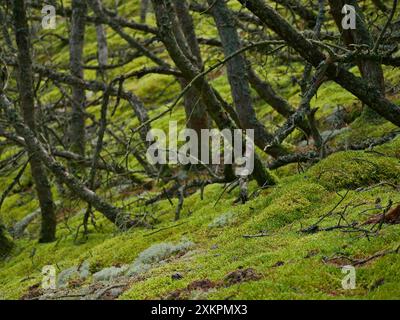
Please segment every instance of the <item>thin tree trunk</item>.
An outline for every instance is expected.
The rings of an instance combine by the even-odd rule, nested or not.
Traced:
[[[372,49],[374,45],[374,40],[368,29],[362,12],[356,0],[328,0],[331,8],[331,13],[337,26],[341,33],[343,41],[347,47],[351,48],[352,45],[366,45]],[[376,61],[367,59],[358,60],[358,67],[363,78],[380,90],[383,96],[385,94],[385,83],[383,70],[380,63]],[[357,25],[356,29],[352,29],[344,30],[342,26],[342,20],[343,18],[342,9],[345,4],[354,6],[356,10],[356,21]],[[364,113],[365,116],[371,119],[377,117],[377,113],[367,107]]]
[[[239,118],[240,124],[243,129],[254,129],[255,133],[255,142],[260,148],[276,158],[285,154],[284,150],[280,147],[267,148],[271,143],[273,136],[268,132],[263,124],[258,121],[252,102],[251,92],[247,76],[247,68],[245,58],[241,55],[237,55],[227,62],[227,73],[235,108]],[[210,10],[214,18],[220,37],[223,47],[225,57],[229,56],[241,49],[240,39],[236,29],[234,17],[231,14],[224,0],[207,0],[210,6]]]
[[[296,111],[289,103],[287,100],[277,94],[270,84],[267,82],[262,80],[249,65],[247,73],[249,81],[252,87],[262,99],[272,107],[276,111],[280,114],[287,119],[295,113]],[[309,125],[307,121],[303,119],[297,126],[307,135],[311,134]]]
[[[99,75],[102,76],[105,74],[105,67],[107,66],[108,62],[108,47],[106,33],[103,25],[101,24],[96,24],[97,49],[97,53],[99,66]]]
[[[200,49],[195,32],[195,29],[192,17],[189,12],[189,7],[186,0],[174,0],[174,6],[180,27],[184,38],[185,44],[181,44],[181,47],[186,46],[188,49],[192,59],[194,58],[199,69],[203,69],[203,64]],[[191,88],[186,94],[184,98],[184,102],[187,124],[187,128],[195,130],[199,138],[201,137],[201,130],[209,128],[209,120],[206,108],[199,94],[195,88]],[[184,79],[181,79],[181,85],[183,89],[188,85],[188,81]],[[201,140],[199,140],[199,150],[201,150]]]
[[[16,40],[18,48],[18,85],[20,105],[25,124],[35,133],[35,115],[34,104],[33,81],[32,62],[30,50],[29,27],[27,21],[25,5],[24,0],[14,0],[14,5],[13,9],[16,35]],[[29,154],[30,158],[30,164],[32,175],[35,185],[40,205],[42,217],[40,236],[40,242],[51,242],[55,240],[56,228],[56,220],[55,207],[47,175],[37,154],[31,150]]]
[[[140,15],[140,22],[142,23],[146,23],[147,14],[149,9],[149,5],[150,1],[148,0],[141,0]]]
[[[84,39],[87,10],[86,1],[78,0],[72,0],[72,16],[70,40],[70,71],[72,75],[80,79],[84,79],[83,62],[82,56],[83,56]],[[71,151],[80,155],[85,156],[85,105],[86,100],[85,95],[85,91],[83,87],[79,85],[74,85],[72,88],[72,109],[69,134],[70,144]]]

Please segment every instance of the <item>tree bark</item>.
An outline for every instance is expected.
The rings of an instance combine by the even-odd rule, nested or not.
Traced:
[[[87,8],[86,1],[78,0],[72,0],[71,32],[70,37],[70,71],[72,75],[80,79],[84,79],[83,60],[84,37],[85,33],[85,27],[86,23],[85,18],[87,14]],[[85,156],[85,106],[86,100],[84,87],[75,84],[72,88],[72,111],[70,121],[69,139],[71,151],[80,155]]]
[[[192,59],[194,59],[198,68],[203,69],[203,63],[199,46],[195,32],[195,29],[192,17],[189,12],[189,7],[186,0],[174,0],[174,6],[180,27],[184,38],[185,44],[180,44],[181,48],[186,45],[188,49]],[[191,88],[186,94],[184,98],[184,102],[187,124],[186,122],[187,128],[195,130],[199,138],[201,137],[201,130],[209,128],[210,124],[206,108],[199,94],[195,88]],[[182,90],[190,83],[185,79],[181,79]],[[199,140],[199,151],[201,147],[201,140]]]
[[[25,124],[35,133],[35,116],[34,103],[32,62],[30,50],[29,27],[27,21],[25,4],[23,0],[14,0],[13,10],[17,45],[18,49],[18,80],[19,100]],[[40,205],[42,217],[40,236],[40,242],[51,242],[55,240],[56,234],[56,220],[55,207],[49,182],[46,172],[37,154],[31,150],[29,153],[30,159],[30,166]]]
[[[262,80],[249,65],[247,73],[249,81],[252,87],[262,99],[272,107],[276,111],[281,115],[287,119],[295,113],[296,111],[289,103],[286,99],[277,94],[270,84],[267,82]],[[305,120],[299,122],[298,126],[302,131],[308,135],[311,135],[309,123]]]
[[[291,10],[295,13],[305,21],[307,22],[307,26],[310,28],[314,27],[316,23],[317,17],[313,11],[307,8],[300,3],[300,0],[272,0],[275,2]]]

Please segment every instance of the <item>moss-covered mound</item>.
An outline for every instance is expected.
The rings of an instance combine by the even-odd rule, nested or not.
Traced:
[[[313,180],[319,183],[330,190],[339,190],[344,188],[353,189],[385,181],[397,184],[400,180],[400,163],[398,158],[393,157],[373,151],[347,151],[333,154],[308,170],[307,174]],[[395,154],[398,152],[393,148],[391,154]]]

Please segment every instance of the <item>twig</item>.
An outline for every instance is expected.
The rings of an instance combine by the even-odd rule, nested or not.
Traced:
[[[261,231],[260,233],[252,235],[243,235],[243,238],[254,238],[265,237],[269,235],[267,232],[268,231]]]
[[[155,234],[165,230],[177,227],[187,223],[187,221],[183,222],[176,224],[175,225],[162,228],[158,229],[157,230],[150,233],[144,235],[144,237],[147,237]]]
[[[372,53],[376,53],[378,49],[379,45],[383,38],[390,24],[393,19],[397,8],[398,0],[393,0],[393,7],[387,22],[386,23],[379,36],[376,42],[372,51]]]

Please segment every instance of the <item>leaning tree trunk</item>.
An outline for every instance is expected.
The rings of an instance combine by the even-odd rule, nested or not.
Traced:
[[[83,55],[84,39],[87,10],[86,1],[78,0],[72,0],[72,16],[70,40],[70,71],[72,75],[83,80],[84,76],[82,57]],[[72,88],[72,110],[69,128],[69,140],[71,151],[80,155],[85,156],[85,114],[85,91],[83,87],[79,85],[74,85]]]
[[[276,158],[287,153],[280,147],[268,147],[273,139],[272,135],[268,133],[264,125],[258,121],[255,111],[252,104],[252,100],[250,88],[247,76],[247,68],[245,58],[241,55],[237,55],[227,62],[227,70],[228,78],[235,107],[242,129],[254,129],[255,139],[256,145]],[[214,18],[221,40],[225,56],[228,57],[241,49],[241,42],[235,24],[235,20],[228,8],[224,0],[207,0],[210,6],[210,10]]]
[[[0,93],[0,109],[3,109],[8,121],[12,124],[15,129],[25,140],[27,150],[36,157],[63,183],[77,196],[97,210],[105,216],[109,220],[122,229],[140,225],[146,225],[145,222],[130,219],[130,218],[124,215],[120,209],[110,204],[82,183],[61,164],[54,159],[38,139],[33,131],[26,125],[23,122],[9,100],[4,94]]]
[[[35,131],[35,118],[33,84],[32,62],[30,50],[29,27],[27,21],[25,5],[24,0],[14,0],[13,10],[17,45],[18,49],[18,80],[19,100],[25,124],[33,131]],[[45,171],[39,158],[35,152],[29,152],[30,160],[30,164],[32,175],[35,185],[41,209],[42,219],[41,227],[40,242],[51,242],[55,240],[56,226],[55,206],[53,200],[50,185]]]
[[[365,45],[372,49],[374,45],[374,40],[368,29],[362,12],[356,0],[328,0],[331,8],[331,13],[335,21],[335,22],[341,33],[343,41],[350,49],[352,45]],[[380,90],[383,95],[385,94],[385,85],[383,69],[379,62],[369,59],[363,59],[358,61],[358,67],[363,78]],[[356,10],[356,21],[357,25],[356,29],[352,29],[344,30],[342,26],[342,20],[343,18],[342,9],[345,4],[354,6]],[[376,118],[377,113],[369,108],[366,108],[364,114],[368,119]]]

